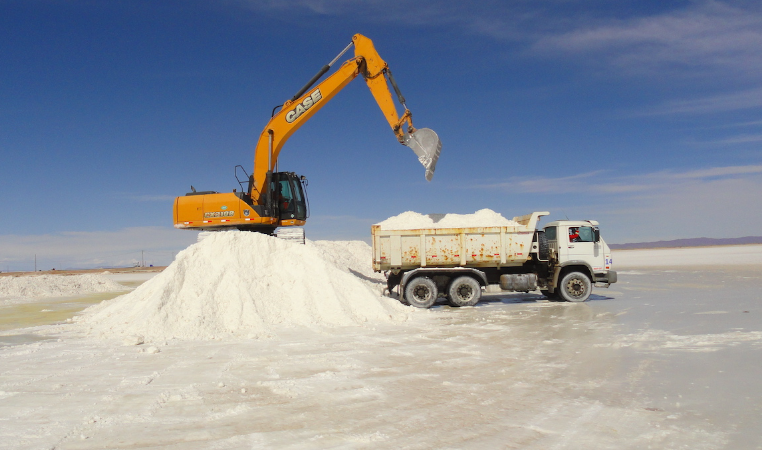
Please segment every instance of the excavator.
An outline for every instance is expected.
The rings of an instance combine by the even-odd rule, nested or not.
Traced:
[[[309,214],[306,193],[306,178],[291,172],[278,171],[278,157],[288,138],[340,91],[359,75],[363,76],[373,96],[400,143],[411,148],[424,168],[427,181],[432,179],[441,150],[441,141],[433,129],[413,127],[412,116],[387,64],[378,54],[369,38],[356,33],[349,45],[314,76],[289,100],[274,108],[270,120],[262,132],[256,144],[252,174],[248,175],[241,165],[235,167],[235,173],[240,189],[232,192],[198,191],[192,186],[190,192],[174,200],[174,228],[215,231],[233,229],[280,235],[275,229],[293,230],[288,239],[304,241],[303,227]],[[315,84],[353,45],[355,49],[355,56],[345,62],[333,73],[313,88]],[[388,83],[392,86],[404,111],[399,117]]]

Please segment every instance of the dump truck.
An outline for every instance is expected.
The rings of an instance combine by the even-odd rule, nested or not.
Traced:
[[[430,308],[441,295],[453,306],[473,306],[480,300],[483,289],[522,292],[538,290],[551,300],[582,302],[589,299],[593,287],[607,287],[618,280],[616,271],[612,270],[612,259],[610,249],[600,235],[599,222],[592,220],[560,220],[549,223],[541,230],[535,229],[541,217],[549,215],[547,211],[512,218],[516,225],[460,228],[386,229],[380,225],[372,225],[373,271],[386,273],[389,293],[398,287],[399,298],[403,303],[422,308]]]

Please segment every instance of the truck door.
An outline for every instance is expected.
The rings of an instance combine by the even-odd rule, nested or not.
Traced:
[[[594,269],[602,267],[603,261],[602,246],[600,241],[596,243],[596,234],[592,226],[569,226],[565,244],[566,248],[566,261],[576,260],[588,262]],[[559,239],[563,238],[559,235]]]

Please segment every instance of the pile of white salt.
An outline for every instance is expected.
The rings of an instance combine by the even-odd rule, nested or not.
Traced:
[[[349,244],[299,244],[256,233],[235,231],[216,232],[179,253],[173,263],[162,272],[130,293],[92,307],[76,319],[93,333],[111,337],[142,336],[146,342],[173,339],[219,339],[229,337],[259,337],[272,335],[277,329],[298,327],[317,328],[406,321],[409,309],[395,300],[381,296],[382,285],[371,280],[372,276],[379,277],[370,270],[370,248],[365,243],[355,243],[356,251],[368,255],[364,263],[349,254]]]

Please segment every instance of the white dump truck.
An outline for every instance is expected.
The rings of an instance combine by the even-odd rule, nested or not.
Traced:
[[[512,218],[516,225],[460,228],[393,229],[377,225],[372,225],[373,268],[377,272],[386,272],[389,292],[399,285],[399,298],[404,303],[427,309],[442,295],[453,306],[472,306],[479,302],[483,289],[523,292],[538,290],[551,300],[582,302],[589,298],[593,286],[606,287],[617,281],[617,274],[612,268],[611,250],[600,236],[598,222],[590,220],[578,221],[562,220],[549,223],[541,230],[535,229],[540,218],[550,212],[535,212],[527,215]]]

